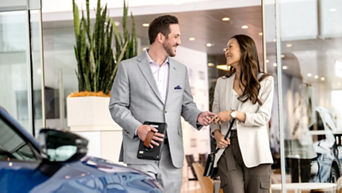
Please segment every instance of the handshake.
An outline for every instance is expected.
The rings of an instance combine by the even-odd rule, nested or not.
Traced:
[[[165,134],[159,133],[157,129],[148,125],[143,125],[139,126],[136,132],[139,138],[144,142],[146,138],[150,138],[148,146],[152,148],[155,146],[159,146],[159,144],[163,141],[164,135]],[[231,114],[232,110],[227,110],[229,111],[220,112],[216,114],[208,111],[200,113],[197,119],[197,123],[201,124],[199,125],[207,126],[212,123],[216,124],[219,123],[223,123],[231,120],[232,119]],[[149,133],[154,133],[150,136],[148,136]]]
[[[200,113],[200,115],[198,117],[197,122],[202,125],[205,126],[209,125],[211,123],[217,124],[218,123],[223,123],[231,120],[232,118],[231,113],[233,112],[230,110],[226,111],[220,112],[217,114],[215,114],[211,112],[208,112],[208,111]]]

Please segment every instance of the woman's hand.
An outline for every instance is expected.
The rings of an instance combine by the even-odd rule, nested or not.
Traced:
[[[216,130],[214,133],[214,135],[216,142],[217,147],[222,149],[227,147],[230,143],[230,140],[228,139],[225,140],[224,137],[219,130]]]
[[[220,112],[213,117],[210,121],[210,122],[214,122],[215,124],[219,123],[223,123],[231,120],[231,112],[233,111],[229,110],[228,111]]]

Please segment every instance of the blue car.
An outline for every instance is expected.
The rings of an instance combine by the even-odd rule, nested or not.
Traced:
[[[100,193],[104,192],[109,193],[140,193],[144,192],[155,193],[161,193],[163,190],[156,180],[143,172],[120,165],[109,163],[103,159],[86,156],[88,141],[82,137],[70,132],[51,129],[41,129],[39,136],[40,144],[2,108],[0,106],[0,193],[23,193],[27,192],[38,193],[47,193],[51,192],[56,193],[94,193],[92,192]]]

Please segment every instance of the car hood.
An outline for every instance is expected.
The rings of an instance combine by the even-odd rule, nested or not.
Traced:
[[[86,156],[80,160],[83,164],[93,168],[95,168],[99,171],[97,172],[110,173],[120,173],[129,172],[138,173],[142,175],[150,177],[150,176],[143,172],[123,165],[112,163],[104,159],[96,157],[88,156]]]
[[[52,192],[56,193],[69,192],[119,192],[126,193],[133,192],[137,193],[141,192],[162,193],[162,188],[155,179],[145,173],[122,165],[111,163],[103,159],[94,157],[85,157],[78,161],[67,163],[62,167],[52,176],[46,181],[33,189],[31,192]]]

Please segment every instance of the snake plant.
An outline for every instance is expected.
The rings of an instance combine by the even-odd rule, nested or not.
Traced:
[[[97,0],[95,23],[91,26],[89,0],[86,0],[86,17],[83,10],[81,13],[81,19],[79,16],[79,9],[74,0],[72,0],[73,6],[74,28],[76,42],[74,49],[77,65],[76,73],[78,80],[78,87],[79,91],[99,92],[101,91],[106,94],[110,92],[117,70],[118,65],[122,60],[137,56],[137,42],[135,26],[135,21],[133,16],[131,13],[131,34],[127,28],[128,12],[128,7],[124,0],[122,23],[122,33],[120,33],[114,21],[107,15],[107,5],[103,8],[101,5],[101,0]]]

